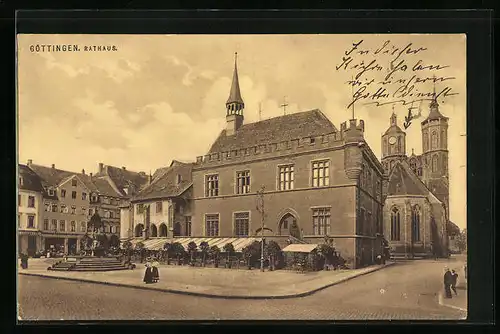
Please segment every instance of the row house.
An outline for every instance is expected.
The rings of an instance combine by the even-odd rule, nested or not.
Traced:
[[[177,236],[186,236],[191,235],[191,204],[190,200],[191,196],[192,182],[191,177],[193,164],[173,161],[170,166],[158,169],[150,178],[147,185],[140,191],[136,195],[131,198],[130,203],[121,207],[121,239],[126,240],[132,238],[140,238],[144,239],[155,238],[165,238]]]

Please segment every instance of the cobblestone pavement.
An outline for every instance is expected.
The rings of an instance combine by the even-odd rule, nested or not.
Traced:
[[[239,319],[318,320],[422,319],[449,320],[465,319],[466,314],[460,311],[440,306],[438,300],[444,265],[451,265],[442,261],[417,261],[404,263],[375,272],[326,289],[307,297],[281,300],[230,300],[203,298],[127,288],[25,276],[19,276],[19,301],[24,320],[196,320],[235,320]]]

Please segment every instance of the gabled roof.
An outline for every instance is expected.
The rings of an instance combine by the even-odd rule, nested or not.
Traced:
[[[300,112],[272,118],[257,122],[244,124],[236,131],[234,135],[226,136],[226,130],[222,130],[219,136],[210,149],[208,153],[223,152],[256,146],[263,144],[274,143],[313,136],[317,136],[337,132],[336,128],[326,116],[318,109],[308,111]]]
[[[449,219],[447,222],[446,228],[448,235],[456,235],[460,234],[461,231],[459,227],[451,221]]]
[[[388,196],[395,195],[418,195],[427,196],[429,192],[421,181],[413,172],[409,166],[406,161],[397,161],[391,172],[389,176],[388,192]]]
[[[144,173],[140,173],[127,170],[118,167],[105,165],[102,173],[97,173],[96,175],[97,177],[108,176],[111,180],[122,193],[121,196],[127,196],[123,189],[128,187],[132,185],[138,190],[142,188],[147,184],[148,180],[148,176]]]
[[[94,177],[92,180],[96,188],[98,193],[101,195],[113,197],[120,197],[123,195],[117,190],[119,189],[115,189],[111,183],[112,181],[107,177]]]
[[[18,164],[19,175],[22,179],[22,184],[18,183],[19,189],[33,191],[43,193],[44,191],[41,178],[32,170],[27,166],[22,164]]]
[[[433,192],[435,194],[444,194],[448,192],[448,187],[444,178],[440,179],[433,179],[429,180],[429,187],[428,185],[429,190]]]
[[[193,165],[192,163],[185,163],[177,162],[168,167],[159,168],[155,173],[156,177],[153,178],[152,182],[143,189],[135,196],[132,199],[133,201],[150,199],[161,198],[166,198],[179,196],[187,190],[192,184],[191,176]],[[177,175],[188,176],[183,178],[180,183],[177,183]]]
[[[62,170],[50,167],[43,166],[34,164],[30,164],[29,167],[32,170],[40,177],[42,181],[42,185],[46,187],[56,187],[66,180],[68,180],[74,176],[77,176],[78,178],[89,190],[94,191],[96,188],[92,183],[91,179],[89,175]]]

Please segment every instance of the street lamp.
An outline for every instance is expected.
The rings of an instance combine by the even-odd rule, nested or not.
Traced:
[[[265,219],[264,200],[264,194],[265,186],[262,186],[260,190],[258,191],[257,192],[257,210],[260,212],[261,216],[261,255],[260,262],[261,271],[264,272],[264,241],[265,243],[264,236],[264,223]]]

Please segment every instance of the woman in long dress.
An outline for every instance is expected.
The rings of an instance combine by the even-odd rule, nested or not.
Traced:
[[[158,282],[159,280],[159,274],[158,267],[159,263],[155,260],[152,264],[152,278],[154,283]]]
[[[143,281],[147,284],[149,284],[153,282],[153,276],[152,272],[151,263],[148,261],[145,266],[146,268],[144,277]]]

